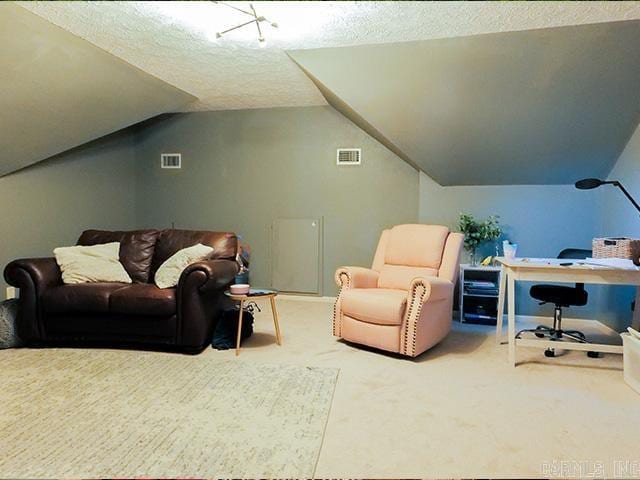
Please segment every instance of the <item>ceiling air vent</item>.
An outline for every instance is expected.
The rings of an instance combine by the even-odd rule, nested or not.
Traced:
[[[338,148],[337,151],[337,165],[361,165],[361,148]]]
[[[161,168],[166,169],[181,169],[181,153],[162,153],[161,156]]]

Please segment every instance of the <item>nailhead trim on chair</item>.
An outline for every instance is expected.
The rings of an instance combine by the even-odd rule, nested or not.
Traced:
[[[339,311],[338,306],[341,300],[341,296],[344,289],[350,288],[351,279],[347,270],[337,270],[335,276],[335,280],[337,284],[340,288],[338,295],[334,304],[333,313],[333,335],[341,338],[341,320],[340,322],[337,316],[341,314]]]
[[[421,280],[412,285],[412,295],[410,304],[406,315],[403,339],[403,344],[400,353],[414,357],[416,354],[416,343],[418,322],[426,293],[427,289],[425,284]],[[408,346],[409,338],[411,338],[411,350],[409,351]]]

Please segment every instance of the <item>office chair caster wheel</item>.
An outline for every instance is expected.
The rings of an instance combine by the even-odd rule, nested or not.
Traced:
[[[555,357],[555,350],[553,349],[546,349],[544,353],[545,355],[545,357],[551,358]]]
[[[537,333],[536,331],[535,336],[539,338],[543,338],[546,336],[542,333]]]
[[[600,353],[598,352],[592,351],[588,351],[587,354],[588,357],[591,358],[600,358]]]

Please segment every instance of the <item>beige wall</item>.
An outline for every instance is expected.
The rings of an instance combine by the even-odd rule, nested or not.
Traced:
[[[597,236],[623,236],[640,238],[640,214],[618,188],[606,185],[594,190],[584,192],[597,198],[600,207],[596,221]],[[607,179],[620,181],[636,200],[640,202],[640,124],[609,174]],[[610,287],[601,290],[599,300],[606,315],[614,319],[620,330],[624,330],[629,324],[629,318],[631,314],[630,306],[635,296],[635,289],[631,287]]]
[[[270,285],[270,228],[275,218],[324,217],[323,295],[333,295],[337,292],[333,279],[335,268],[343,264],[370,266],[380,230],[398,223],[418,221],[418,172],[413,169],[330,107],[311,107],[180,114],[158,121],[139,133],[136,145],[137,165],[136,212],[138,227],[169,227],[173,221],[177,228],[228,230],[240,233],[252,247],[252,284],[266,286]],[[337,167],[335,149],[339,147],[363,147],[363,164],[359,167]],[[161,152],[182,152],[183,170],[160,170],[159,165]]]
[[[640,239],[640,214],[622,193],[617,188],[610,186],[602,186],[597,191],[601,195],[603,208],[601,213],[600,224],[603,233],[612,236],[633,236]],[[609,174],[607,179],[620,181],[636,201],[640,202],[640,125],[638,125],[628,144]]]
[[[4,175],[167,111],[174,111],[193,101],[194,97],[154,77],[12,2],[0,2],[0,110],[0,151],[0,175]]]
[[[443,187],[408,165],[330,107],[297,108],[193,113],[170,116],[144,125],[134,134],[126,132],[103,139],[0,179],[0,197],[5,211],[0,262],[4,264],[19,256],[49,256],[54,246],[73,243],[82,229],[93,227],[103,228],[168,227],[227,230],[238,232],[249,242],[253,249],[252,278],[255,284],[270,285],[270,226],[274,218],[324,217],[323,295],[336,294],[332,276],[337,265],[369,265],[381,229],[399,223],[416,222],[444,224],[456,230],[459,212],[470,212],[480,217],[499,214],[507,237],[519,244],[521,256],[555,256],[563,247],[588,247],[594,235],[640,235],[640,218],[617,189],[604,187],[589,192],[579,191],[571,186],[477,186]],[[631,293],[629,289],[591,289],[590,305],[571,314],[603,318],[620,330],[626,326]],[[640,132],[638,128],[609,177],[621,180],[633,195],[640,197]],[[335,148],[356,145],[363,148],[362,167],[336,167]],[[160,170],[159,157],[161,152],[182,152],[183,170]],[[539,309],[522,288],[519,305],[522,313],[551,314],[548,308]]]
[[[457,230],[458,220],[460,212],[470,213],[480,219],[499,214],[504,231],[503,237],[518,243],[518,256],[545,257],[555,257],[562,249],[572,247],[589,249],[596,230],[594,222],[597,203],[597,197],[575,189],[572,185],[458,186],[442,187],[422,172],[420,178],[420,222],[445,224]],[[529,284],[519,284],[517,295],[519,314],[552,316],[552,306],[539,307],[528,295]],[[574,307],[566,316],[596,318],[602,309],[600,303],[594,298],[587,307]],[[481,251],[482,255],[493,255],[495,251],[492,245],[487,245]],[[592,297],[598,297],[597,287],[587,286]]]
[[[134,169],[133,138],[130,133],[120,133],[84,146],[10,175],[0,178],[0,204],[2,208],[2,234],[0,238],[0,265],[4,266],[15,258],[52,255],[52,250],[57,246],[74,244],[82,230],[88,228],[126,229],[135,227],[134,208]],[[6,285],[2,279],[2,298]]]
[[[405,42],[296,50],[287,52],[320,88],[327,100],[375,137],[387,142],[442,185],[570,184],[576,171],[584,176],[603,176],[610,170],[637,124],[640,101],[640,58],[637,47],[640,43],[640,21],[634,20]]]

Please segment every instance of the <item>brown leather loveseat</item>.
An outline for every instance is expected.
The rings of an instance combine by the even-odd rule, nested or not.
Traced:
[[[119,241],[120,245],[120,260],[134,283],[89,283],[69,285],[62,284],[61,273],[54,258],[40,258],[15,260],[8,264],[3,274],[8,284],[20,288],[20,305],[18,321],[18,334],[28,345],[93,344],[126,345],[148,345],[158,348],[196,353],[210,344],[216,318],[223,302],[225,288],[232,283],[238,269],[235,259],[238,248],[237,237],[231,233],[179,230],[108,231],[89,230],[82,233],[77,245],[92,245]],[[177,288],[159,289],[154,283],[154,274],[164,261],[179,250],[199,243],[214,247],[212,259],[192,264],[183,272]]]

